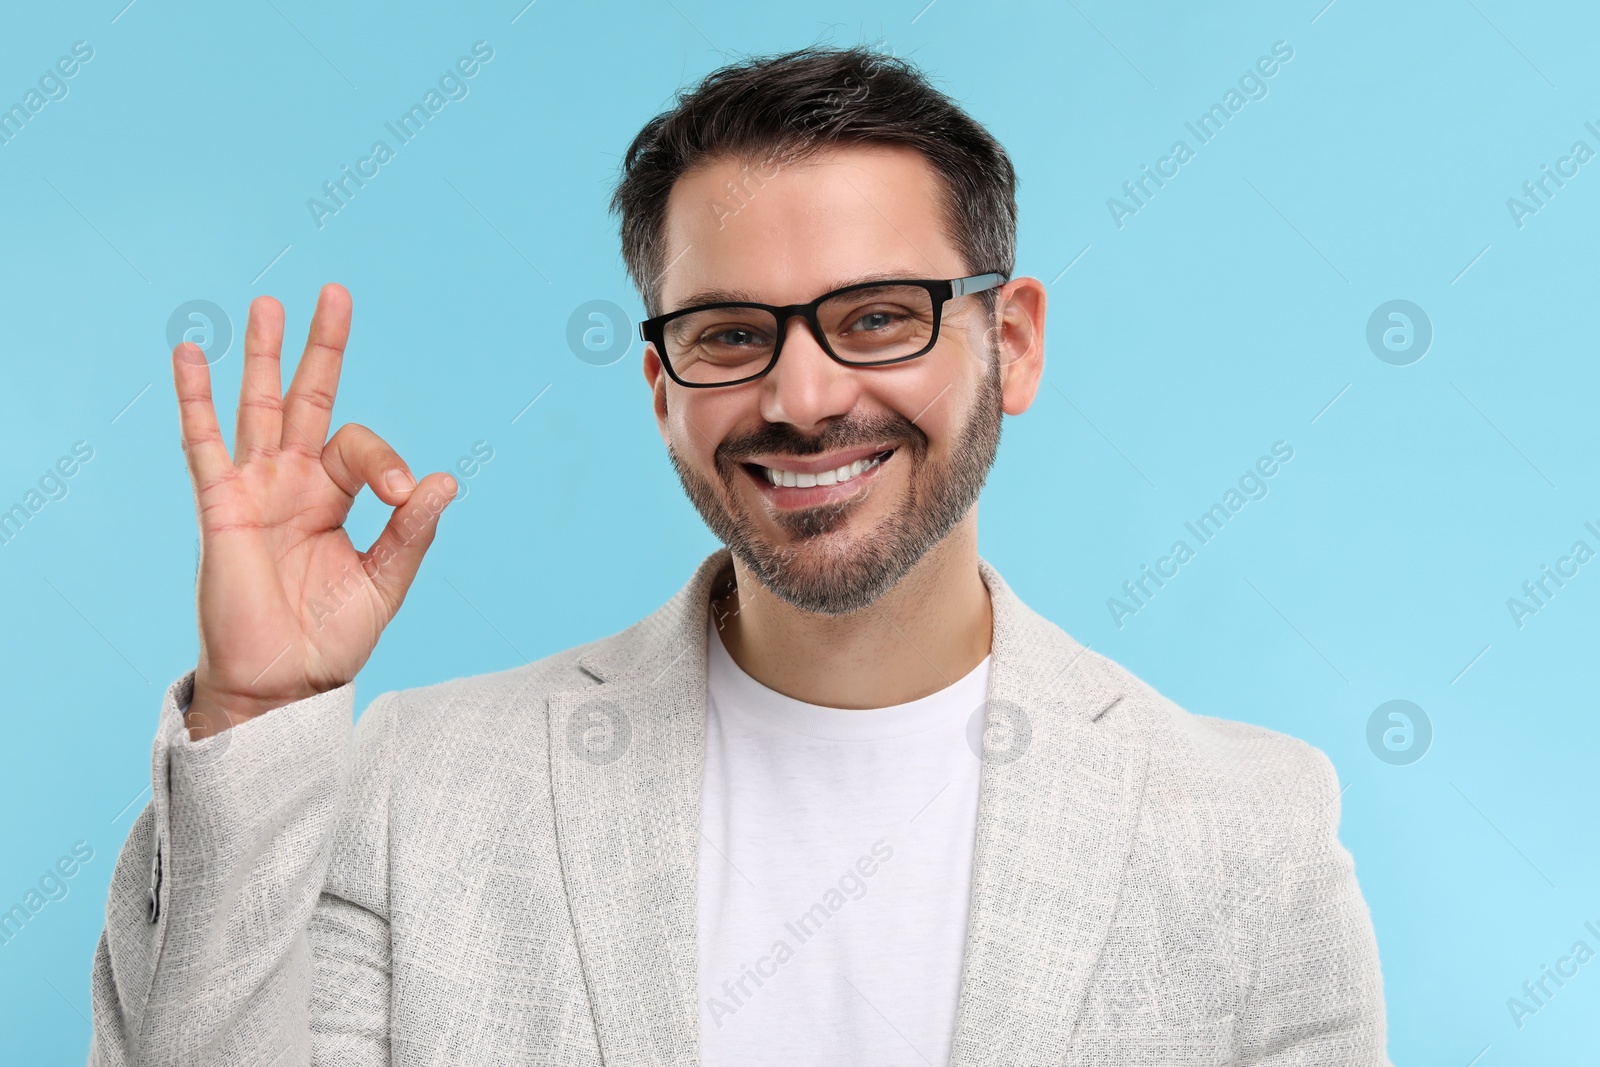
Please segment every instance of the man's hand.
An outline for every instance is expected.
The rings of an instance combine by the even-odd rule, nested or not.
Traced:
[[[435,533],[438,517],[457,489],[447,473],[429,474],[418,484],[395,451],[367,427],[349,423],[327,438],[351,315],[351,297],[343,287],[330,283],[320,291],[306,346],[287,394],[281,395],[280,359],[284,316],[281,304],[265,295],[252,302],[244,341],[245,359],[232,461],[220,435],[204,353],[191,343],[180,344],[172,353],[183,445],[194,486],[202,548],[197,588],[200,651],[187,723],[191,739],[204,738],[280,706],[344,685],[358,673],[401,604]],[[365,553],[357,550],[342,526],[363,484],[395,509],[381,535]]]

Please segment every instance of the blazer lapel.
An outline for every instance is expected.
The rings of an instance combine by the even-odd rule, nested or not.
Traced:
[[[730,558],[724,549],[705,559],[687,585],[652,615],[578,660],[601,684],[553,693],[549,701],[549,751],[558,845],[578,947],[604,1062],[608,1065],[698,1065],[697,960],[697,863],[704,736],[706,628],[711,585]]]
[[[1135,829],[1146,767],[1146,737],[1113,709],[1123,692],[1111,667],[1023,604],[986,561],[979,563],[994,609],[993,652],[968,936],[951,1065],[1043,1063],[1058,1059],[1070,1040],[1110,926]],[[577,660],[601,684],[551,693],[548,709],[549,753],[559,852],[582,966],[604,1061],[609,1065],[671,1064],[698,1067],[698,850],[704,733],[707,615],[713,586],[730,563],[724,548],[707,557],[687,584],[656,612]]]
[[[1147,737],[1114,707],[1123,697],[1122,686],[1108,664],[1023,604],[987,562],[980,563],[994,613],[991,673],[968,936],[951,1065],[1057,1063],[1069,1044],[1115,912],[1122,878],[1134,837],[1146,768]]]

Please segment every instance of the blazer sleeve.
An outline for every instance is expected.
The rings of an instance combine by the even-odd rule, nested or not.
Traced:
[[[182,716],[192,694],[192,671],[168,688],[152,753],[152,798],[133,825],[117,860],[91,977],[91,1067],[225,1067],[320,1062],[367,1066],[387,1063],[388,925],[385,917],[386,879],[375,883],[373,873],[387,868],[363,852],[375,831],[385,833],[386,797],[363,796],[387,742],[391,693],[376,700],[357,731],[352,729],[353,683],[286,706],[201,741],[190,740]],[[330,879],[330,864],[336,854],[356,865]]]
[[[1266,923],[1260,964],[1236,1031],[1238,1064],[1262,1067],[1388,1067],[1382,978],[1372,920],[1355,875],[1354,859],[1337,837],[1341,794],[1333,765],[1321,751],[1306,745],[1310,763],[1297,768],[1299,778],[1279,855],[1282,864],[1276,890],[1263,903]]]

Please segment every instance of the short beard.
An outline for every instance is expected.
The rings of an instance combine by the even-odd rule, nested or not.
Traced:
[[[798,436],[785,424],[768,424],[752,434],[722,442],[713,457],[729,499],[735,499],[735,480],[748,477],[738,457],[776,451],[800,456],[884,441],[898,441],[895,455],[911,464],[903,506],[848,544],[832,544],[826,535],[847,524],[849,512],[871,495],[875,488],[844,504],[814,507],[776,519],[794,540],[784,548],[765,540],[749,515],[730,513],[711,481],[685,464],[669,444],[668,454],[690,499],[711,531],[776,597],[805,612],[836,617],[860,611],[877,601],[950,532],[976,502],[998,451],[1002,420],[999,351],[990,349],[988,373],[983,378],[972,413],[957,438],[948,464],[943,469],[927,470],[928,438],[914,423],[898,414],[832,423],[814,440]]]

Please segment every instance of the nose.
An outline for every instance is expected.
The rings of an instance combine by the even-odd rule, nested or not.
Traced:
[[[847,366],[833,359],[820,345],[803,317],[795,315],[784,326],[784,338],[777,362],[761,382],[760,410],[765,421],[787,423],[806,433],[818,432],[829,419],[848,413],[856,403],[861,389],[860,369]]]

